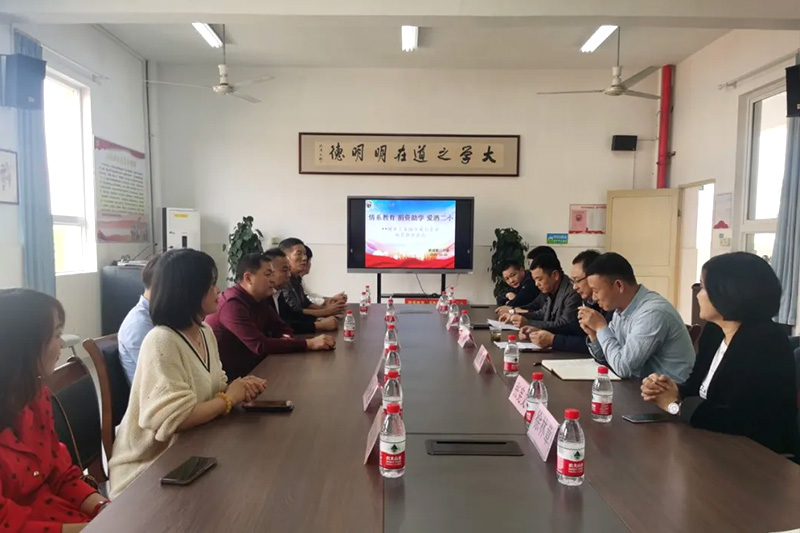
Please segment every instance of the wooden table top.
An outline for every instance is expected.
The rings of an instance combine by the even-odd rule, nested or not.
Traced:
[[[413,531],[422,532],[427,500],[408,490],[421,486],[417,466],[409,468],[399,491],[396,479],[385,483],[378,471],[375,451],[366,467],[363,463],[367,433],[381,402],[377,396],[363,413],[360,399],[383,351],[383,306],[375,305],[365,319],[358,317],[356,342],[344,343],[340,335],[335,351],[270,356],[253,371],[270,382],[261,399],[290,399],[297,405],[292,414],[235,413],[187,432],[90,525],[85,532],[210,532]],[[695,429],[679,423],[634,425],[621,420],[620,414],[652,412],[656,408],[640,400],[636,382],[615,382],[614,419],[610,424],[597,424],[588,419],[591,382],[564,382],[544,370],[551,412],[561,421],[565,407],[579,407],[587,440],[586,483],[578,489],[564,488],[555,481],[555,451],[545,465],[525,440],[525,423],[507,399],[512,380],[487,372],[477,376],[471,365],[475,350],[458,348],[455,334],[444,331],[444,320],[428,306],[398,306],[398,320],[404,393],[404,417],[412,449],[428,434],[496,435],[516,439],[526,445],[522,471],[538,477],[535,489],[551,496],[551,501],[520,497],[519,505],[528,507],[533,521],[537,503],[546,507],[555,531],[579,531],[589,516],[599,531],[776,531],[800,526],[800,467],[749,440]],[[193,455],[217,457],[218,466],[189,487],[162,487],[158,479]],[[501,508],[498,498],[508,490],[489,490],[478,499],[452,469],[443,468],[438,479],[459,498],[442,497],[441,502],[485,502],[485,514]],[[508,483],[497,463],[467,458],[459,464],[485,479],[487,489]],[[568,354],[522,354],[520,372],[527,378],[542,358],[573,357]],[[476,341],[489,349],[495,365],[502,369],[502,353],[490,343],[487,330],[475,331]],[[429,531],[448,531],[441,521],[463,509],[444,509]],[[472,321],[485,319],[489,311],[476,309]],[[461,520],[458,531],[470,531]]]

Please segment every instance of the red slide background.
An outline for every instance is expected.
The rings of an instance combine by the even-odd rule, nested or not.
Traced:
[[[396,260],[390,257],[384,256],[377,256],[369,254],[365,254],[365,268],[385,268],[408,269],[455,269],[455,257],[444,259],[421,260],[413,258],[409,258]]]

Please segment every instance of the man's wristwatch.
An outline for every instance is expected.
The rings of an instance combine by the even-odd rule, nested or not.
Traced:
[[[674,415],[679,415],[680,413],[681,406],[679,402],[673,402],[668,405],[667,411],[668,409],[669,414]]]
[[[513,315],[514,313],[515,315],[515,308],[511,307],[509,310],[509,314]]]

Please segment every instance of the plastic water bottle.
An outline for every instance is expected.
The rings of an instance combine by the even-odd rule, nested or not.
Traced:
[[[448,312],[448,321],[451,325],[451,327],[455,327],[457,325],[459,318],[459,307],[456,303],[451,300],[449,305]]]
[[[461,315],[459,319],[459,330],[462,331],[466,330],[467,331],[471,330],[471,324],[470,319],[468,315],[468,311],[465,309],[461,311]]]
[[[559,426],[557,441],[557,473],[558,481],[563,484],[573,486],[582,485],[584,478],[585,440],[584,434],[578,421],[580,414],[578,409],[565,409],[565,421]]]
[[[371,294],[370,287],[371,286],[367,285],[366,286],[364,293],[362,293],[366,295],[367,304],[368,306],[371,305]]]
[[[403,476],[405,469],[405,458],[406,434],[404,423],[400,414],[401,408],[397,403],[388,404],[387,411],[387,415],[384,419],[381,427],[380,440],[380,472],[383,477],[392,478],[397,478]]]
[[[451,303],[454,299],[454,293],[455,289],[454,286],[450,286],[452,287],[449,287],[447,295],[448,297],[448,299]]]
[[[529,427],[536,411],[542,406],[547,408],[548,404],[548,395],[547,390],[543,381],[543,373],[535,371],[532,375],[532,380],[527,393],[526,408],[525,416],[526,426]]]
[[[389,372],[396,371],[399,375],[401,372],[401,363],[399,353],[398,345],[390,345],[385,353],[384,362],[384,371],[385,383],[388,379]]]
[[[504,351],[504,375],[508,377],[517,377],[519,373],[519,350],[517,344],[517,337],[514,335],[509,335],[507,345]]]
[[[384,339],[384,353],[392,346],[400,347],[400,346],[395,324],[389,323],[387,326],[387,328]]]
[[[359,307],[359,311],[361,316],[366,316],[368,312],[369,305],[369,301],[366,292],[362,292]]]
[[[597,376],[593,384],[592,389],[591,416],[593,421],[603,423],[609,423],[612,419],[612,411],[613,389],[611,381],[608,375],[608,368],[604,366],[599,366],[597,370]]]
[[[391,370],[386,373],[384,385],[382,391],[382,407],[385,414],[389,405],[393,403],[399,405],[400,409],[400,414],[402,417],[402,411],[403,395],[402,388],[399,377],[399,372],[395,370]]]
[[[349,342],[353,342],[355,338],[355,332],[356,328],[355,319],[352,311],[348,310],[344,322],[343,329],[343,333],[344,341]]]
[[[445,291],[442,292],[437,304],[437,310],[440,314],[444,315],[448,313],[449,303]]]
[[[389,298],[387,302],[385,321],[391,323],[396,321],[396,311],[393,298]]]

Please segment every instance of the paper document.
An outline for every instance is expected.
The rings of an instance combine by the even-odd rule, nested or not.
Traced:
[[[517,342],[517,346],[521,352],[530,352],[543,351],[547,350],[531,342]],[[495,341],[494,345],[503,350],[505,349],[508,343],[504,341]]]
[[[545,368],[549,370],[563,380],[585,380],[592,381],[596,378],[597,374],[598,363],[592,359],[571,359],[567,360],[543,360],[541,364]],[[608,376],[613,381],[620,381],[619,377],[609,370]]]
[[[505,323],[495,320],[487,319],[487,323],[492,327],[499,328],[502,330],[519,331],[520,328],[513,325],[509,323]]]

